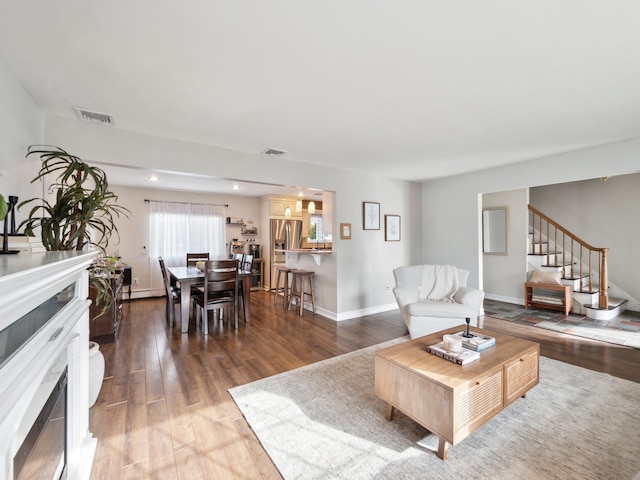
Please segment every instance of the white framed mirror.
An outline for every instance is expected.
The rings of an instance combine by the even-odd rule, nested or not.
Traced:
[[[483,254],[504,255],[508,255],[508,222],[509,212],[508,207],[503,207],[483,208],[482,222]]]

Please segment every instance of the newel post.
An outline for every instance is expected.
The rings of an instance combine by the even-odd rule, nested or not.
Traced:
[[[601,249],[600,260],[600,278],[599,301],[599,309],[608,309],[608,281],[607,258],[608,248]]]

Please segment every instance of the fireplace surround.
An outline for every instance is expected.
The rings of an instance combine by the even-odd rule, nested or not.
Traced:
[[[64,385],[64,446],[54,455],[62,456],[63,467],[55,468],[52,479],[60,478],[60,472],[64,469],[66,479],[89,479],[96,443],[88,428],[88,347],[88,283],[87,268],[97,254],[93,252],[50,252],[35,254],[21,253],[0,258],[0,478],[13,479],[16,458],[25,442],[52,392]]]

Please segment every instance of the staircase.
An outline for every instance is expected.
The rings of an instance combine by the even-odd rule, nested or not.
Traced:
[[[608,293],[607,255],[609,249],[593,247],[533,207],[529,204],[529,240],[528,269],[561,272],[563,284],[573,286],[573,312],[597,320],[611,320],[626,309],[626,300],[609,298]]]

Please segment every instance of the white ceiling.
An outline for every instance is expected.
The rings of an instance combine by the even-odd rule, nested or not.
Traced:
[[[640,1],[628,0],[609,2],[577,0],[495,0],[421,1],[332,0],[308,2],[297,0],[72,1],[68,0],[7,0],[0,2],[0,57],[47,115],[74,118],[73,105],[113,115],[116,127],[257,154],[270,147],[286,150],[288,160],[332,166],[416,181],[461,173],[640,136]]]
[[[163,170],[154,170],[129,166],[124,166],[94,162],[88,162],[106,171],[110,185],[119,185],[133,187],[141,187],[157,189],[186,191],[257,197],[268,195],[300,196],[306,199],[322,200],[322,191],[317,189],[299,186],[278,185],[222,178]]]

